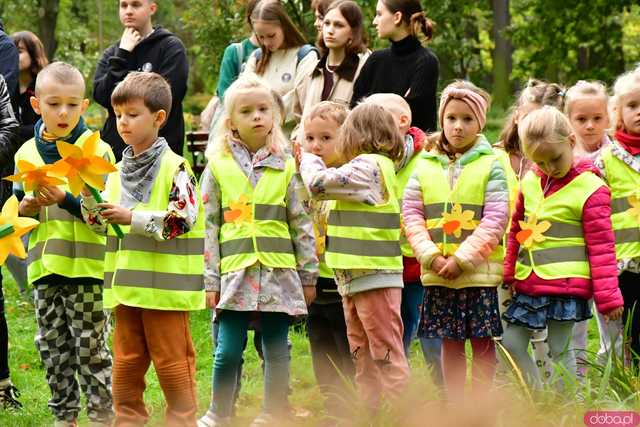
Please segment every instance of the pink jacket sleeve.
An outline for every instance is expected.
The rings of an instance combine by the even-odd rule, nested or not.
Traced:
[[[611,198],[610,191],[606,186],[602,186],[588,198],[583,208],[583,231],[591,272],[593,287],[593,295],[598,311],[604,314],[623,305],[623,299],[618,284],[615,248],[615,240],[611,220]]]
[[[504,281],[506,284],[510,284],[514,282],[515,270],[515,266],[520,245],[516,238],[517,233],[521,230],[519,223],[524,217],[524,199],[523,194],[519,192],[512,217],[511,226],[507,239],[507,244],[504,262],[503,266],[504,270]]]
[[[407,183],[403,197],[402,212],[403,216],[405,233],[417,259],[424,269],[429,269],[433,260],[436,256],[441,254],[440,250],[432,240],[426,227],[426,219],[424,215],[422,188],[417,177],[414,173]]]

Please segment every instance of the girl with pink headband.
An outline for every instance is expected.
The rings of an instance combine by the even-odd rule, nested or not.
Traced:
[[[495,371],[496,361],[493,337],[501,335],[502,331],[498,310],[497,286],[502,282],[503,249],[501,244],[508,219],[508,188],[505,172],[488,141],[481,133],[485,123],[491,97],[484,91],[467,81],[457,81],[448,86],[441,95],[438,120],[443,131],[436,135],[434,150],[424,154],[404,192],[403,213],[406,235],[422,268],[421,280],[425,288],[421,322],[418,334],[422,338],[442,338],[442,366],[446,390],[451,400],[463,396],[466,373],[465,340],[470,339],[473,352],[472,376],[474,393],[484,393],[490,388]]]

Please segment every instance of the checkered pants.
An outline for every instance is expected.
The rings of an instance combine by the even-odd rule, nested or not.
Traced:
[[[112,418],[111,376],[112,364],[111,355],[106,343],[108,323],[106,314],[103,308],[101,285],[36,285],[34,296],[38,329],[35,339],[35,343],[46,371],[46,376],[52,395],[48,404],[57,419],[69,421],[76,419],[80,410],[80,387],[86,396],[88,417],[91,421],[106,422]]]

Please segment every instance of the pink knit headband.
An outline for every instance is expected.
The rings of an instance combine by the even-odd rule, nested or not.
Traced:
[[[481,131],[483,129],[486,123],[487,101],[480,95],[468,89],[461,88],[447,87],[443,92],[440,99],[439,118],[440,126],[443,126],[444,117],[443,117],[446,106],[451,99],[457,99],[467,104],[472,111],[479,123]]]

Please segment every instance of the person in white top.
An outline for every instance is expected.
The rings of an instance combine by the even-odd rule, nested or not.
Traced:
[[[249,58],[244,73],[256,73],[268,82],[272,89],[282,97],[286,113],[284,130],[287,135],[295,124],[292,105],[294,89],[306,75],[310,74],[318,60],[318,53],[312,46],[305,44],[304,38],[288,16],[284,7],[279,1],[263,1],[258,4],[251,16],[251,21],[260,46]]]
[[[353,84],[370,53],[367,47],[367,41],[363,23],[363,16],[361,8],[355,1],[345,0],[331,3],[328,7],[322,22],[322,32],[318,34],[316,45],[321,55],[311,73],[305,76],[296,88],[293,101],[293,108],[296,121],[300,122],[302,115],[321,101],[331,101],[348,106],[353,94]],[[301,129],[293,133],[294,137],[299,137],[304,133]]]

